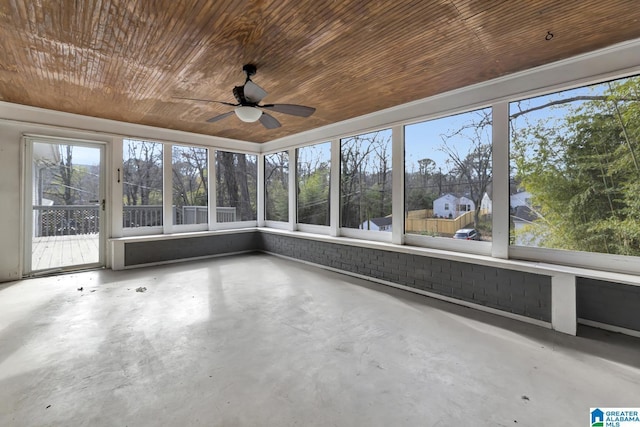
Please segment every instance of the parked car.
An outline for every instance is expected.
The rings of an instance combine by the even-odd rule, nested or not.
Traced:
[[[457,230],[453,237],[454,239],[473,240],[480,240],[480,234],[476,229],[472,228],[468,228],[464,229],[461,229]]]

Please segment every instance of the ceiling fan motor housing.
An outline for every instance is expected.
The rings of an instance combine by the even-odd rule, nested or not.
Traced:
[[[235,86],[233,89],[233,94],[238,103],[244,106],[245,105],[252,105],[251,103],[246,100],[244,93],[244,86]]]
[[[253,64],[247,64],[243,66],[243,70],[247,77],[247,79],[256,74],[257,70],[257,67]]]

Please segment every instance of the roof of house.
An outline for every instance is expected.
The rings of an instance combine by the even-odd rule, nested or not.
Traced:
[[[379,227],[387,226],[392,224],[392,217],[390,216],[386,216],[388,217],[371,218],[370,221]]]
[[[532,222],[538,218],[536,214],[530,207],[526,206],[517,206],[514,212],[511,216],[514,222]]]

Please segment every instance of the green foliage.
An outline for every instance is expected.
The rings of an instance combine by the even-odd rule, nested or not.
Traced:
[[[265,200],[266,208],[265,215],[267,220],[280,221],[285,222],[289,220],[288,197],[288,187],[289,165],[288,155],[286,151],[284,152],[275,153],[265,156]]]
[[[638,199],[640,188],[640,173],[636,156],[640,149],[637,138],[640,133],[640,100],[639,96],[640,78],[635,77],[614,83],[606,83],[596,88],[602,95],[576,105],[562,106],[559,120],[553,120],[553,108],[549,108],[547,116],[521,129],[512,128],[512,150],[517,182],[533,195],[533,204],[538,219],[522,230],[540,247],[640,256],[640,203]]]
[[[308,224],[325,225],[329,225],[329,193],[330,187],[329,183],[330,175],[330,170],[328,164],[321,164],[319,167],[310,173],[298,177],[298,222]]]

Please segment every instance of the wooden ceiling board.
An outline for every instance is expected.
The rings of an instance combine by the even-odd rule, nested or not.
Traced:
[[[319,127],[604,47],[619,42],[640,37],[640,11],[634,0],[547,0],[525,1],[501,0],[378,1],[338,0],[137,0],[0,0],[0,100],[79,114],[243,140],[263,142]],[[283,127],[266,131],[259,123],[243,123],[234,116],[209,124],[207,119],[230,110],[230,106],[181,100],[174,97],[189,97],[234,102],[231,88],[244,82],[242,64],[255,63],[259,69],[253,80],[270,93],[263,102],[304,104],[318,108],[309,119],[274,113]],[[544,40],[548,30],[554,34],[553,40]]]

